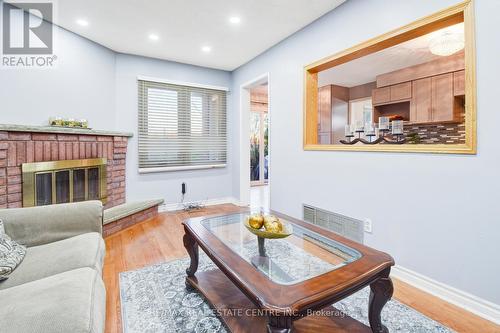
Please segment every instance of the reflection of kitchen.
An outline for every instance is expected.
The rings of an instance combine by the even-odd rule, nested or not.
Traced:
[[[329,69],[319,73],[318,118],[318,144],[339,144],[340,140],[346,140],[346,124],[350,125],[351,131],[366,139],[366,133],[357,130],[374,126],[378,135],[377,125],[382,117],[388,117],[390,121],[402,119],[404,127],[403,133],[407,143],[444,144],[456,144],[465,142],[464,114],[465,97],[464,58],[464,51],[456,51],[451,55],[435,52],[428,46],[436,36],[435,32]]]

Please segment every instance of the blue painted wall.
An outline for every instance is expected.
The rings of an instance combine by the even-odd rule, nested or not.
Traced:
[[[57,115],[74,118],[86,118],[92,127],[100,129],[115,129],[115,99],[114,95],[115,79],[115,52],[66,30],[55,27],[54,32],[54,54],[58,57],[55,68],[0,68],[0,123],[15,124],[47,125],[49,117]]]
[[[478,152],[475,156],[347,152],[325,152],[303,151],[302,146],[303,66],[459,2],[451,0],[430,1],[412,0],[349,0],[344,4],[233,72],[233,110],[239,107],[239,86],[266,72],[270,73],[271,208],[298,218],[302,217],[302,204],[306,203],[360,219],[371,218],[373,222],[373,234],[366,234],[366,244],[393,254],[397,264],[441,282],[500,305],[500,285],[495,277],[500,275],[500,206],[498,201],[500,153],[497,141],[500,116],[497,105],[500,43],[497,14],[500,10],[500,1],[476,1]],[[239,194],[239,175],[234,173],[233,192]],[[233,166],[236,171],[239,167],[239,156],[234,156]]]

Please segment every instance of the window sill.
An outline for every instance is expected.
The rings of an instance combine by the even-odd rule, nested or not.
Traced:
[[[139,168],[139,174],[155,173],[164,172],[180,171],[197,170],[207,169],[224,168],[228,165],[226,164],[218,164],[214,165],[205,165],[189,166],[167,167],[161,167],[143,168]]]

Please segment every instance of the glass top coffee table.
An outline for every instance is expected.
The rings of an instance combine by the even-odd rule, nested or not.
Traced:
[[[187,271],[186,286],[200,291],[215,309],[231,332],[329,332],[343,329],[350,332],[388,332],[380,318],[380,312],[392,295],[393,289],[389,274],[394,261],[389,255],[354,242],[317,226],[295,219],[279,216],[284,222],[292,224],[293,232],[290,237],[279,239],[265,239],[258,237],[245,228],[244,223],[250,212],[195,218],[184,221],[185,234],[184,243],[192,261]],[[372,288],[369,301],[369,316],[370,328],[338,312],[331,305],[368,285]],[[199,256],[198,247],[202,248],[219,269],[197,273]],[[321,314],[340,314],[327,316]]]

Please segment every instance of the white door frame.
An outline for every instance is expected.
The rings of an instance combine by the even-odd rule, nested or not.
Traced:
[[[269,145],[269,163],[268,184],[270,190],[271,174],[271,146],[272,142],[271,137],[271,112],[270,77],[269,73],[264,73],[249,81],[248,81],[240,86],[240,128],[239,130],[240,136],[239,140],[240,144],[239,178],[240,182],[239,200],[242,205],[250,205],[250,139],[250,89],[263,84],[268,83],[268,119],[269,125],[268,129]]]

